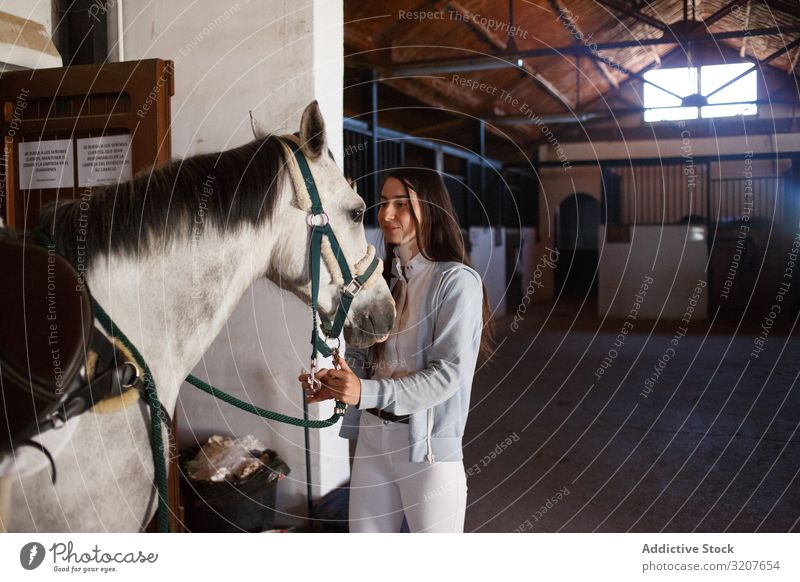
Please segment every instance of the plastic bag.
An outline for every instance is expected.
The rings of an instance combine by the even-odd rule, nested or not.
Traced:
[[[213,435],[202,447],[193,460],[186,462],[186,468],[189,477],[196,480],[212,482],[219,482],[227,480],[243,480],[262,467],[268,465],[270,461],[270,455],[266,450],[266,446],[252,435],[238,438]]]

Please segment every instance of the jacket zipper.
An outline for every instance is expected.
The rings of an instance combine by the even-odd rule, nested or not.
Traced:
[[[429,408],[427,416],[427,459],[429,464],[433,464],[435,460],[435,457],[432,450],[432,437],[433,415],[433,408]],[[433,296],[433,305],[437,305],[437,300],[446,276],[454,268],[450,268],[445,271],[440,278]],[[434,324],[432,330],[432,334],[434,337],[436,332],[435,327],[435,316],[434,318]]]
[[[433,464],[435,458],[433,454],[432,447],[432,426],[433,408],[429,408],[428,411],[427,444],[428,454],[427,456],[429,464]]]

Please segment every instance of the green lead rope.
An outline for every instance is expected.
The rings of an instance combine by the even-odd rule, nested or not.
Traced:
[[[245,402],[216,388],[192,375],[188,375],[186,381],[209,394],[229,404],[260,417],[265,418],[287,424],[303,427],[318,429],[329,427],[337,423],[340,417],[344,415],[344,410],[338,401],[333,416],[326,420],[306,420],[289,416],[279,413],[267,410]]]
[[[113,321],[101,306],[91,297],[93,311],[96,318],[110,337],[118,339],[130,352],[135,358],[143,373],[142,377],[147,405],[150,409],[150,435],[155,474],[155,482],[158,494],[157,523],[157,532],[162,533],[169,533],[168,485],[161,428],[162,421],[166,421],[158,395],[156,385],[148,365],[135,346],[119,328],[115,326]]]

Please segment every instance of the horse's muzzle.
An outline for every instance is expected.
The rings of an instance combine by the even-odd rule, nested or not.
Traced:
[[[354,314],[351,325],[346,325],[344,329],[345,340],[352,346],[364,348],[385,340],[393,328],[395,317],[395,311],[394,302],[390,301],[373,310],[366,316],[361,316]]]

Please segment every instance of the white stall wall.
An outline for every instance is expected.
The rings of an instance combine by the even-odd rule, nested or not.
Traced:
[[[691,306],[691,320],[706,320],[708,310],[708,276],[705,270],[708,256],[705,227],[681,225],[651,226],[631,226],[630,242],[605,242],[605,226],[601,225],[598,230],[600,254],[599,261],[598,311],[600,317],[624,318],[630,313],[634,303],[641,303],[636,315],[637,319],[681,319]],[[697,300],[692,300],[694,290],[699,287],[701,291]]]
[[[312,99],[318,99],[326,120],[329,143],[337,160],[342,161],[343,3],[339,0],[299,4],[287,0],[241,1],[198,0],[192,3],[128,0],[123,4],[124,60],[154,58],[174,60],[175,95],[172,101],[172,149],[174,158],[235,147],[252,139],[248,111],[253,109],[263,126],[278,133],[298,131],[301,112]],[[302,392],[296,376],[309,362],[311,313],[305,303],[263,280],[251,288],[194,373],[210,379],[214,384],[251,403],[294,416],[302,416]],[[178,408],[179,440],[183,444],[216,432],[237,435],[254,434],[281,455],[293,471],[290,476],[279,484],[276,525],[298,523],[306,513],[306,475],[303,429],[264,421],[219,402],[187,385],[182,390]],[[338,427],[311,433],[313,497],[320,496],[349,478],[348,443],[337,436]],[[333,404],[311,406],[312,416],[329,417]]]
[[[124,51],[125,61],[152,58],[170,59],[175,63],[175,94],[172,101],[172,150],[174,158],[234,147],[252,139],[248,111],[252,110],[266,128],[279,133],[297,131],[302,110],[313,99],[318,99],[327,123],[329,140],[333,152],[340,162],[342,149],[343,7],[341,0],[315,2],[300,6],[288,0],[261,0],[257,2],[236,0],[201,0],[191,3],[130,0],[123,3]],[[112,48],[117,45],[115,31],[110,42]],[[109,24],[117,22],[110,13]]]
[[[502,317],[506,315],[507,278],[506,273],[506,229],[500,228],[469,227],[469,238],[471,245],[470,259],[474,268],[481,276],[488,293],[491,306],[495,317]]]

